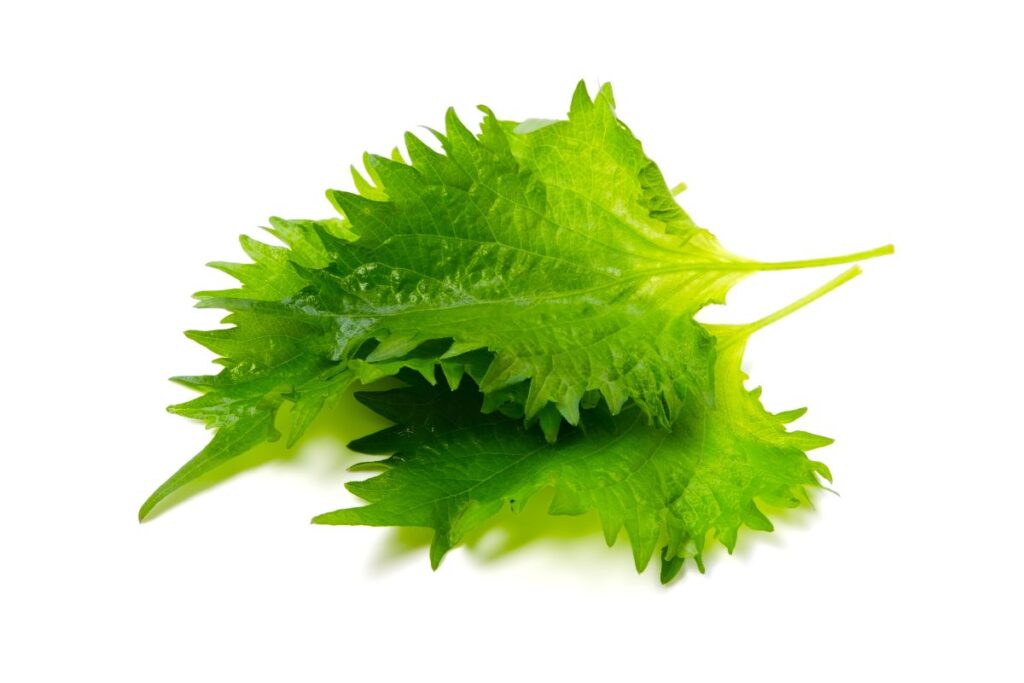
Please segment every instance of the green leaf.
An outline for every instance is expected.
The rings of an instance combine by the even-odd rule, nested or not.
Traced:
[[[200,307],[226,309],[229,328],[189,335],[221,356],[218,375],[178,379],[205,394],[179,410],[219,429],[224,419],[241,419],[251,401],[275,408],[287,400],[297,406],[288,442],[295,442],[320,408],[356,379],[370,381],[409,367],[430,378],[437,363],[454,379],[468,373],[486,396],[481,406],[539,424],[548,440],[555,440],[562,420],[578,425],[581,407],[602,399],[613,415],[631,403],[647,422],[669,429],[687,403],[713,401],[715,341],[692,317],[705,304],[723,301],[729,287],[757,270],[806,267],[859,260],[891,251],[889,247],[843,257],[765,264],[729,254],[677,205],[659,170],[615,112],[610,86],[591,98],[581,82],[574,95],[567,120],[526,125],[500,120],[486,109],[480,135],[472,134],[451,110],[443,133],[434,133],[444,153],[407,134],[408,158],[365,155],[366,178],[353,170],[357,192],[328,191],[328,197],[344,218],[320,221],[272,219],[270,231],[286,245],[278,248],[243,237],[242,245],[252,264],[211,263],[241,281],[238,288],[197,293]],[[158,489],[165,494],[190,480],[184,474]],[[182,469],[199,477],[208,467],[187,467]],[[245,452],[237,449],[218,458],[218,463]]]
[[[410,164],[370,154],[365,160],[369,179],[359,182],[360,194],[332,191],[327,194],[359,237],[353,242],[332,242],[334,267],[307,276],[317,282],[317,309],[342,318],[353,316],[363,323],[361,339],[378,339],[382,344],[360,367],[385,363],[382,373],[391,374],[409,350],[432,340],[454,340],[444,358],[483,348],[493,353],[478,382],[487,395],[524,384],[523,413],[529,421],[550,405],[570,424],[577,423],[581,397],[595,391],[615,413],[631,399],[649,421],[668,428],[687,399],[711,400],[714,344],[692,315],[708,303],[722,302],[729,287],[756,270],[803,267],[866,258],[875,252],[831,259],[773,264],[758,263],[727,253],[710,233],[698,227],[676,203],[655,163],[644,154],[641,144],[615,114],[611,88],[605,85],[593,100],[579,84],[567,120],[527,126],[499,120],[487,107],[480,135],[475,135],[449,110],[444,134],[436,133],[444,153],[437,152],[413,135],[406,135]]]
[[[274,427],[274,418],[277,406],[273,404],[262,405],[257,401],[236,404],[226,412],[215,436],[203,450],[181,468],[150,496],[140,509],[138,519],[143,520],[161,500],[185,484],[201,476],[240,453],[244,452],[261,443],[277,439],[279,434]]]
[[[553,445],[515,419],[498,414],[480,415],[481,395],[471,383],[464,382],[455,390],[423,382],[392,391],[357,394],[362,403],[399,424],[351,443],[353,450],[374,454],[395,453],[381,464],[386,472],[370,479],[348,484],[350,490],[369,502],[366,506],[335,511],[313,518],[320,524],[429,527],[435,531],[429,555],[436,569],[445,554],[507,504],[518,510],[543,487],[555,488],[550,513],[574,515],[596,509],[610,546],[624,528],[632,546],[636,569],[643,572],[657,547],[662,545],[662,579],[672,580],[688,556],[703,570],[702,553],[712,537],[732,552],[741,526],[767,532],[773,528],[761,507],[793,507],[807,502],[806,490],[820,485],[820,478],[832,480],[827,467],[808,458],[805,452],[832,443],[828,438],[785,428],[795,417],[794,410],[772,415],[759,402],[760,390],[746,391],[740,365],[748,335],[815,299],[858,274],[854,268],[812,294],[766,318],[746,326],[715,328],[721,341],[715,373],[715,406],[691,402],[674,430],[648,426],[639,407],[634,405],[613,416],[603,405],[582,414],[579,428],[571,429]]]
[[[269,231],[289,247],[272,247],[243,236],[242,247],[253,260],[251,264],[214,263],[210,265],[233,275],[242,285],[236,289],[196,293],[200,307],[217,307],[217,301],[232,302],[223,329],[186,332],[186,336],[215,352],[222,370],[215,375],[174,377],[174,381],[203,393],[196,399],[167,408],[170,412],[201,421],[216,432],[211,442],[158,488],[139,509],[139,520],[144,519],[160,502],[176,490],[265,441],[272,441],[280,436],[274,426],[276,414],[285,401],[292,403],[289,444],[294,443],[326,404],[334,400],[354,379],[354,374],[336,357],[338,326],[334,322],[290,307],[308,283],[296,269],[327,267],[331,258],[321,239],[345,240],[353,237],[342,220],[310,221],[287,221],[273,217]]]

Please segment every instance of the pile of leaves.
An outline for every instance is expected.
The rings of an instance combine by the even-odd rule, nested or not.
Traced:
[[[662,581],[670,581],[688,557],[703,571],[702,553],[713,539],[732,551],[740,528],[772,530],[763,509],[798,506],[831,474],[806,453],[832,440],[786,427],[804,411],[769,413],[745,384],[741,364],[748,336],[858,274],[856,267],[775,314],[746,325],[716,326],[697,323],[693,316],[707,304],[723,303],[730,287],[754,272],[848,263],[891,252],[891,246],[839,257],[777,263],[757,262],[728,252],[681,209],[658,168],[615,112],[612,91],[606,84],[592,99],[582,82],[575,91],[567,120],[501,121],[486,107],[479,134],[473,134],[450,109],[434,145],[407,133],[406,155],[364,156],[366,175],[352,169],[356,192],[330,190],[326,195],[342,217],[323,220],[270,220],[268,231],[285,246],[272,246],[243,236],[241,244],[252,263],[211,263],[240,281],[236,289],[198,292],[199,307],[225,309],[227,328],[186,334],[218,355],[218,374],[173,378],[201,395],[168,410],[201,421],[216,432],[209,444],[157,489],[140,509],[140,520],[172,492],[284,431],[291,446],[320,411],[353,384],[398,377],[401,388],[357,393],[358,400],[396,425],[351,443],[357,452],[391,457],[370,462],[384,472],[346,486],[368,504],[319,515],[313,522],[324,524],[427,527],[434,530],[429,559],[435,568],[447,552],[507,505],[517,511],[541,489],[553,488],[552,515],[577,515],[596,509],[609,545],[625,530],[640,572],[660,549]],[[287,404],[288,425],[278,425],[277,414]]]

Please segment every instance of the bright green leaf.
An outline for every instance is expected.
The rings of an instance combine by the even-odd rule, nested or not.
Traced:
[[[605,405],[584,413],[579,425],[553,444],[515,419],[498,414],[480,415],[481,393],[469,382],[454,390],[421,382],[406,388],[357,395],[366,406],[399,424],[352,443],[352,449],[371,454],[395,453],[381,464],[385,472],[368,480],[350,483],[347,488],[369,502],[366,506],[340,510],[315,517],[314,522],[326,524],[429,527],[435,531],[430,553],[434,568],[446,553],[506,505],[520,507],[545,486],[555,488],[550,513],[575,515],[596,509],[610,545],[624,529],[632,546],[637,571],[642,571],[661,544],[665,582],[678,573],[682,558],[692,557],[703,571],[702,556],[708,539],[716,539],[732,552],[741,526],[768,532],[773,528],[761,507],[792,507],[807,501],[806,490],[831,477],[826,466],[808,458],[805,452],[831,443],[831,439],[785,428],[796,416],[794,410],[772,415],[759,402],[760,390],[746,391],[740,365],[748,335],[852,278],[860,271],[854,268],[807,297],[750,326],[715,328],[720,344],[715,373],[715,406],[690,402],[675,429],[666,430],[648,425],[636,404],[612,416]]]
[[[443,154],[412,135],[405,137],[409,163],[399,154],[365,157],[366,178],[354,171],[357,193],[330,191],[327,196],[344,217],[322,221],[272,219],[270,231],[287,246],[274,247],[243,237],[250,264],[212,263],[241,282],[238,288],[197,294],[200,307],[227,309],[229,329],[189,334],[219,355],[223,369],[216,375],[178,379],[205,394],[172,410],[201,419],[214,429],[244,418],[252,404],[273,412],[286,400],[297,405],[288,442],[294,442],[322,406],[355,380],[369,381],[409,367],[432,379],[435,363],[454,379],[468,373],[486,395],[481,407],[538,423],[549,441],[556,439],[562,420],[577,424],[581,407],[602,399],[612,414],[631,404],[644,421],[668,429],[689,404],[714,401],[715,340],[692,316],[707,303],[722,302],[729,287],[753,271],[842,263],[890,252],[891,247],[835,258],[766,264],[731,255],[677,205],[660,172],[628,128],[616,117],[611,89],[605,85],[593,99],[580,83],[567,120],[523,126],[498,119],[486,108],[481,134],[475,136],[450,110],[444,133],[436,133]],[[253,445],[236,440],[214,460],[201,454],[155,493],[144,512],[171,491]]]

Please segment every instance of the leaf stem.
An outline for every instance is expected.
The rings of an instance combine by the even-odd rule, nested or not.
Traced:
[[[839,256],[812,259],[777,262],[761,263],[755,262],[750,264],[754,270],[783,270],[843,264],[870,259],[894,253],[894,246],[890,244],[873,249]]]
[[[719,336],[719,349],[725,348],[740,340],[748,337],[755,332],[770,325],[813,302],[859,275],[863,272],[859,266],[854,266],[825,284],[797,300],[770,314],[752,322],[740,325],[730,325],[722,326]]]
[[[647,276],[665,273],[673,273],[697,271],[718,272],[749,272],[772,271],[801,269],[853,263],[894,253],[894,245],[888,244],[874,249],[836,256],[812,259],[771,262],[747,261],[743,260],[733,261],[715,261],[687,263],[676,266],[671,266],[647,272]]]

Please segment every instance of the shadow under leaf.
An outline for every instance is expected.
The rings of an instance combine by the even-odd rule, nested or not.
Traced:
[[[555,490],[549,487],[539,492],[516,514],[508,506],[482,526],[465,537],[457,550],[469,554],[475,561],[488,565],[503,560],[526,546],[537,547],[550,545],[555,552],[550,554],[564,560],[566,564],[592,569],[595,563],[613,563],[622,567],[624,573],[633,571],[633,562],[629,544],[622,533],[611,548],[607,547],[598,514],[592,510],[582,515],[553,515],[547,512]],[[732,556],[743,561],[749,560],[758,546],[764,544],[780,547],[785,544],[786,531],[807,529],[816,518],[813,500],[828,490],[809,491],[812,504],[790,508],[769,506],[759,501],[759,506],[775,525],[777,530],[768,533],[745,529],[740,533]],[[388,570],[414,558],[429,567],[427,552],[433,536],[433,529],[418,527],[390,528],[372,563],[374,570]],[[711,568],[727,553],[725,546],[710,539],[704,553],[704,563]],[[691,559],[684,563],[684,570],[670,583],[674,583],[685,574],[697,570]],[[658,574],[650,568],[647,573]]]

